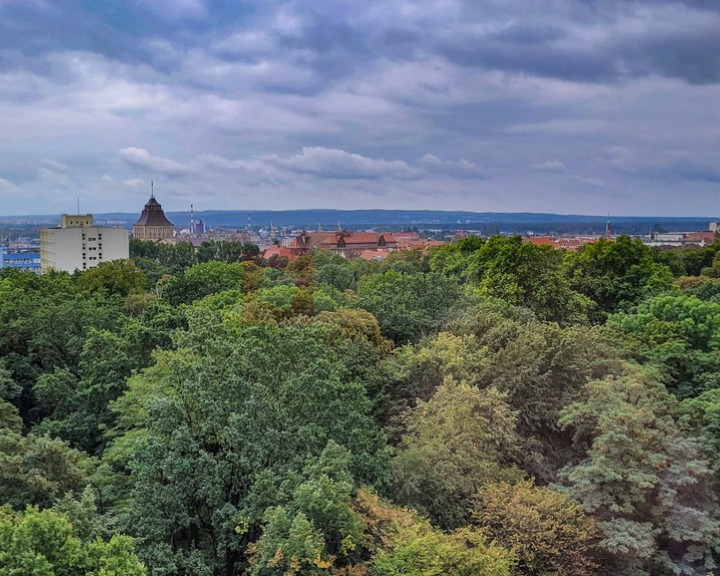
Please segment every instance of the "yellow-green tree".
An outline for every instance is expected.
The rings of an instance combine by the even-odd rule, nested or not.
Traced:
[[[488,539],[484,531],[473,527],[467,527],[448,533],[435,528],[418,513],[383,502],[369,490],[359,490],[354,506],[365,525],[365,536],[361,544],[372,556],[370,563],[370,573],[379,576],[508,576],[513,562],[513,553]]]
[[[470,515],[472,500],[479,488],[488,483],[520,477],[519,471],[512,466],[520,442],[515,432],[516,415],[507,404],[505,395],[494,389],[480,389],[463,382],[447,379],[428,402],[420,402],[407,415],[407,431],[398,449],[393,465],[395,495],[400,503],[411,506],[428,515],[436,523],[446,529],[458,528],[467,522]]]
[[[515,553],[516,560],[511,572],[515,576],[545,576],[549,575],[578,576],[591,576],[598,573],[600,566],[598,545],[600,533],[593,519],[586,514],[581,507],[567,495],[549,487],[535,487],[532,481],[522,481],[515,484],[503,482],[485,486],[479,491],[474,519],[478,526],[486,528],[489,536]]]

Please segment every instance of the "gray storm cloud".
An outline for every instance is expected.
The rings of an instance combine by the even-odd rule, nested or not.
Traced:
[[[453,0],[372,0],[358,4],[331,0],[311,4],[294,1],[242,2],[193,0],[104,3],[0,0],[0,193],[6,214],[45,213],[70,209],[78,195],[89,211],[138,210],[151,179],[158,183],[167,209],[182,209],[193,197],[200,208],[413,208],[665,215],[714,214],[720,183],[720,4],[707,0],[648,1],[584,0],[477,2]]]

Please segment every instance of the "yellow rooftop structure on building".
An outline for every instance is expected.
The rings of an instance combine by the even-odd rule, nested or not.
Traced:
[[[92,215],[93,214],[77,215],[61,214],[61,228],[91,227],[94,225],[94,219]]]

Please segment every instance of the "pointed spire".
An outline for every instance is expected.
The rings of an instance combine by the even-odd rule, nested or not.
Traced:
[[[154,198],[154,183],[152,179],[151,182],[151,198]]]
[[[608,211],[608,217],[606,225],[605,236],[607,240],[611,240],[612,234],[610,223],[610,214]]]

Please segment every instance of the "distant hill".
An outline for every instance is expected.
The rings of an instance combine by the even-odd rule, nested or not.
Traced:
[[[455,211],[406,210],[336,210],[318,209],[313,210],[260,211],[216,210],[194,212],[196,220],[201,219],[211,228],[229,229],[246,228],[249,215],[252,226],[269,226],[314,229],[320,226],[326,229],[334,229],[339,226],[348,229],[385,228],[397,230],[405,228],[434,229],[441,230],[458,229],[477,230],[486,233],[522,233],[530,231],[537,233],[599,233],[604,231],[607,217],[591,215],[562,215],[547,213],[502,213]],[[656,231],[706,230],[712,218],[682,217],[633,217],[611,217],[611,226],[614,233],[643,234],[652,229]],[[130,228],[138,217],[138,213],[104,213],[95,215],[97,222],[110,222]],[[16,221],[22,219],[30,223],[45,223],[58,221],[58,216],[0,217],[0,222]],[[167,212],[167,216],[179,228],[189,226],[190,212]]]

